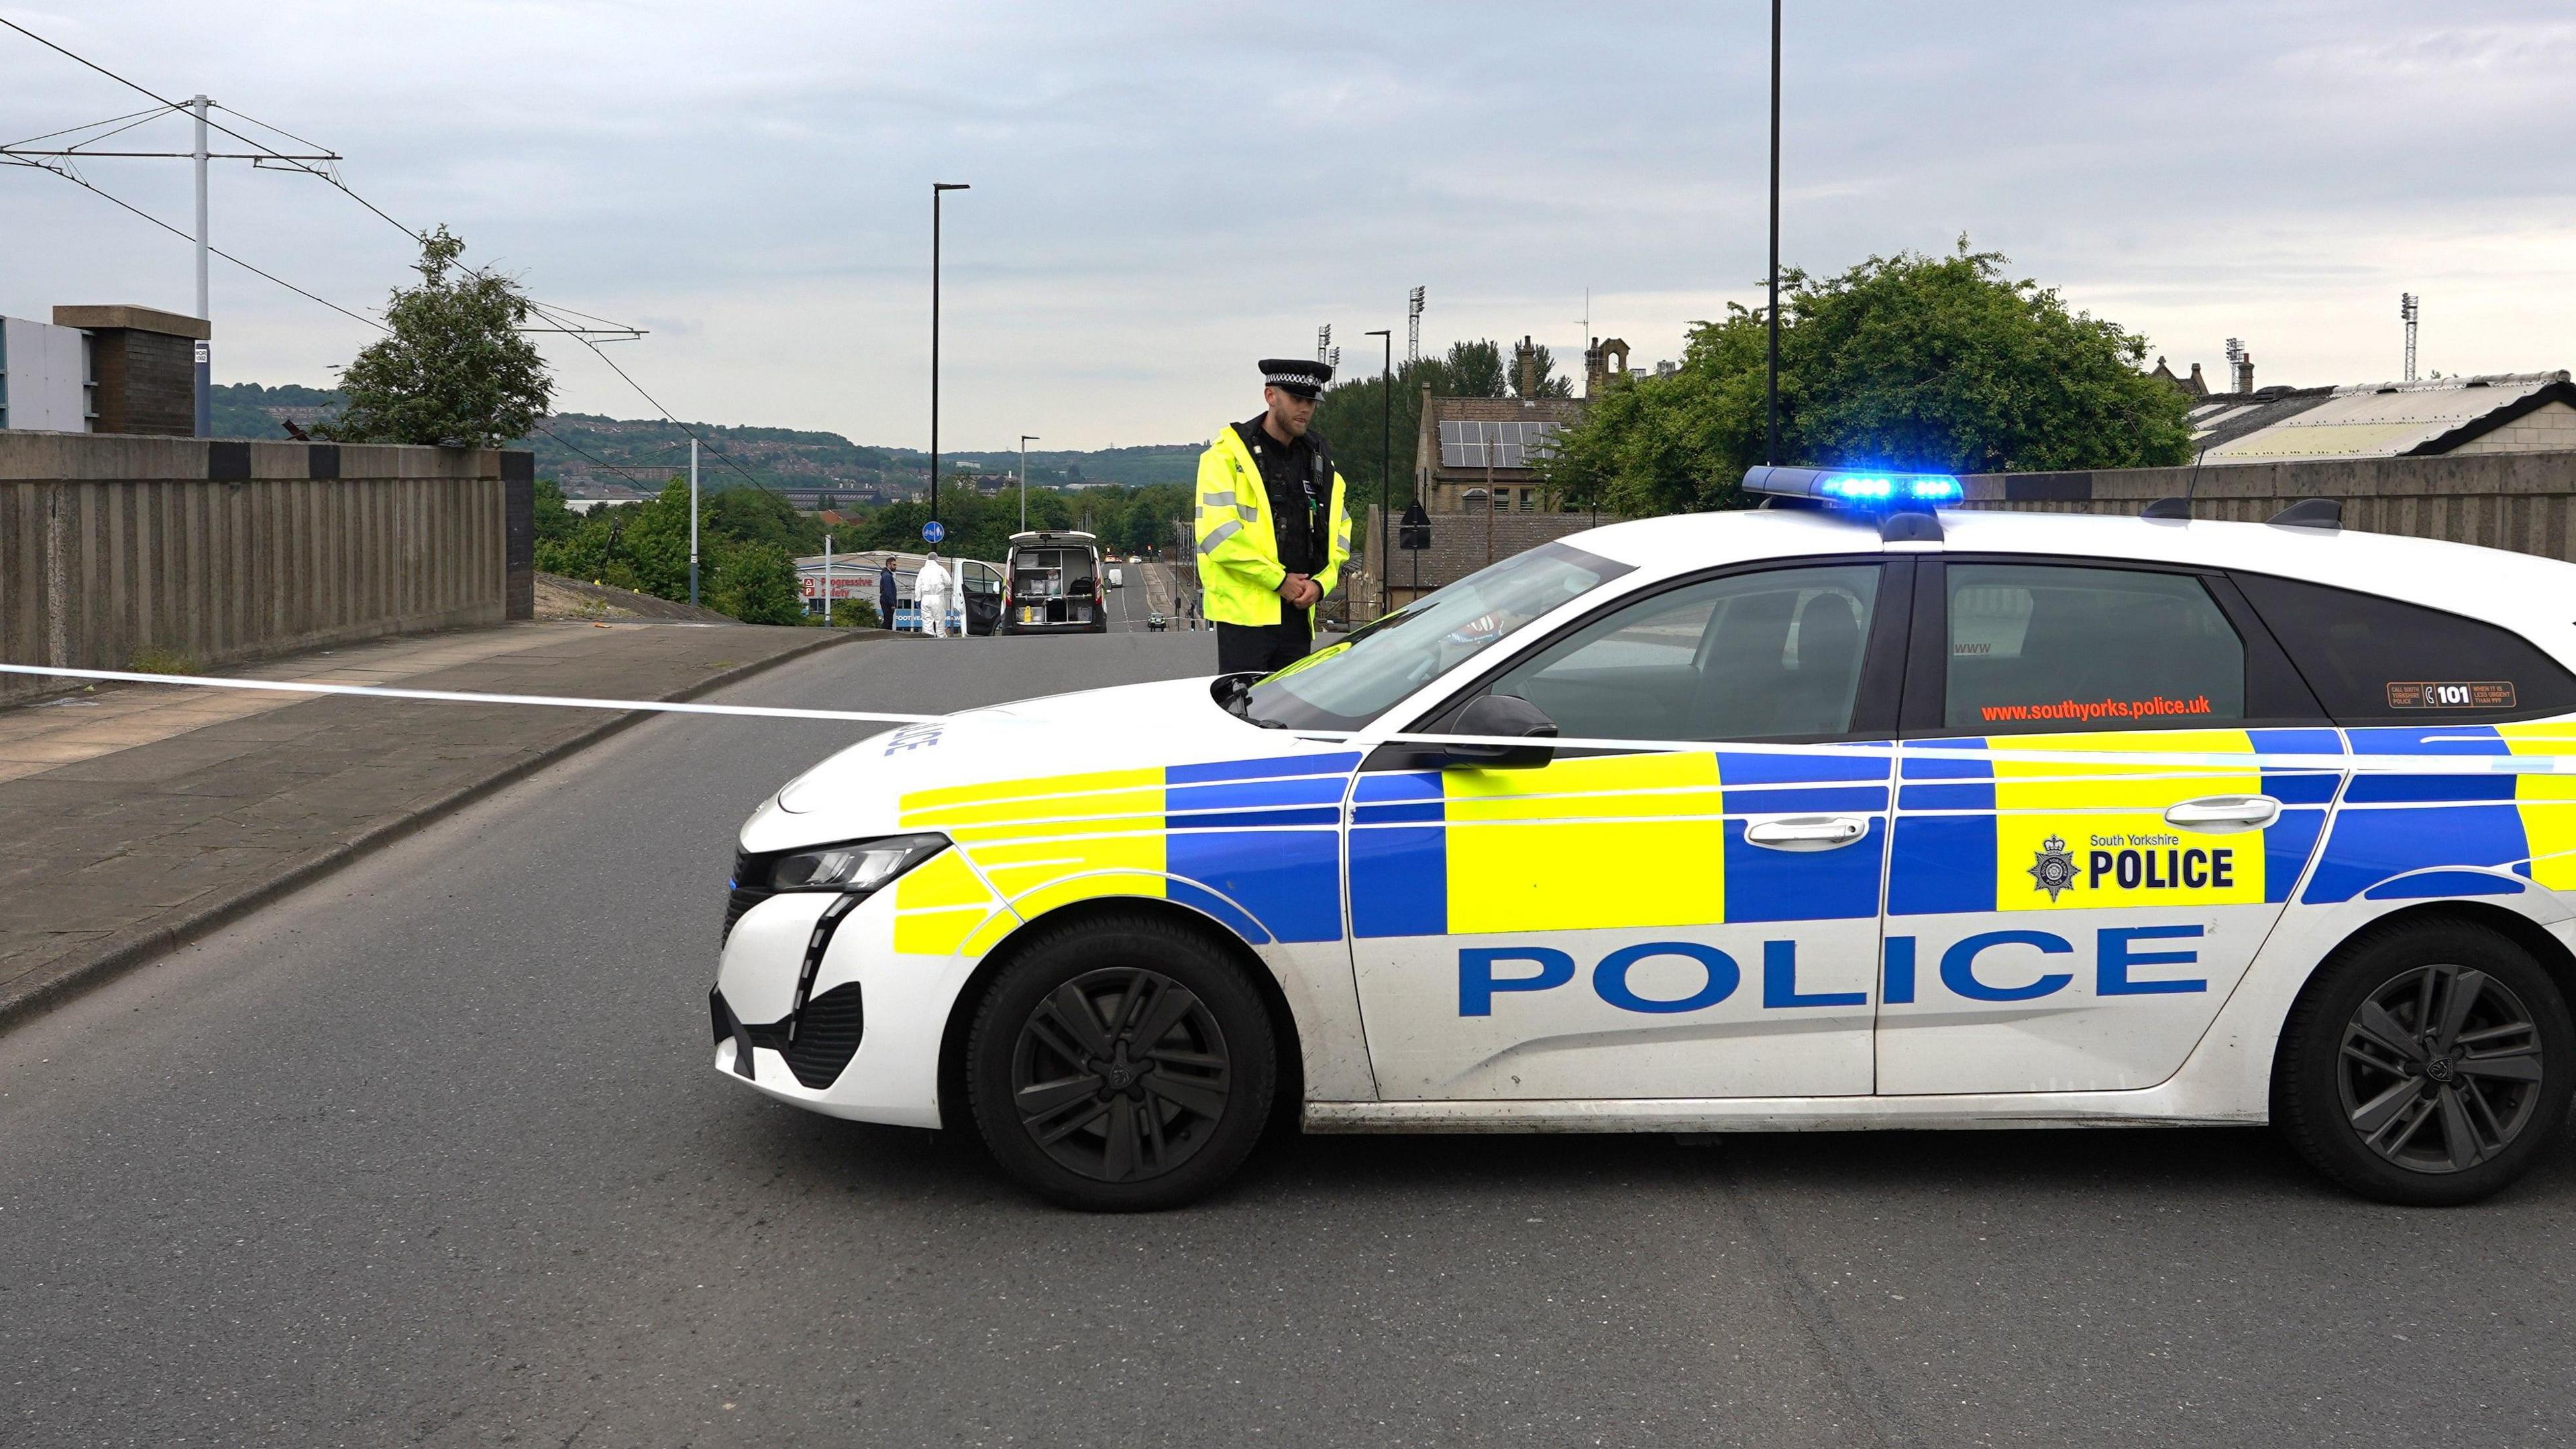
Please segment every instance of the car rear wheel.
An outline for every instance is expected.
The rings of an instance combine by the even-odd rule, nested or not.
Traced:
[[[2362,1196],[2403,1205],[2455,1205],[2479,1200],[2518,1179],[2559,1135],[2576,1081],[2576,1035],[2559,983],[2521,947],[2501,933],[2473,923],[2437,920],[2396,924],[2358,936],[2310,982],[2285,1027],[2275,1079],[2274,1118],[2296,1149],[2321,1172]]]
[[[1171,922],[1136,914],[1078,924],[1037,941],[1005,967],[980,1006],[968,1043],[967,1081],[973,1120],[1000,1167],[1029,1189],[1059,1204],[1091,1211],[1151,1210],[1182,1205],[1212,1191],[1240,1165],[1263,1133],[1276,1085],[1275,1044],[1268,1012],[1240,966],[1212,942]]]

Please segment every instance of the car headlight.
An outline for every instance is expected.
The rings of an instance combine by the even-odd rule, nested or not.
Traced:
[[[846,843],[780,856],[772,863],[767,884],[775,891],[869,892],[879,888],[946,848],[949,842],[942,835],[922,834],[887,837]]]

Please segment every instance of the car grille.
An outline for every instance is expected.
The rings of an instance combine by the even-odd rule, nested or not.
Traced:
[[[720,948],[743,915],[754,906],[775,893],[766,886],[774,856],[738,853],[735,860],[720,939]]]
[[[851,982],[833,988],[809,1000],[795,1020],[794,1039],[785,1046],[783,1054],[789,1069],[803,1086],[813,1090],[829,1086],[845,1070],[861,1043],[864,1026],[862,991],[859,983]]]

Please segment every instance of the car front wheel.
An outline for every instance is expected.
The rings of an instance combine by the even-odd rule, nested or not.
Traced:
[[[2273,1117],[2303,1158],[2361,1196],[2404,1205],[2456,1205],[2481,1199],[2518,1179],[2560,1134],[2576,1078],[2576,1035],[2560,985],[2528,952],[2500,932],[2468,922],[2428,920],[2375,928],[2347,944],[2308,987],[2286,1023],[2275,1081]]]
[[[1242,1163],[1265,1129],[1276,1084],[1275,1044],[1268,1012],[1240,966],[1211,941],[1174,923],[1143,914],[1080,923],[1037,940],[1005,967],[982,1003],[968,1040],[967,1080],[973,1117],[988,1148],[1006,1173],[1057,1204],[1093,1211],[1153,1210],[1181,1205],[1212,1191]]]

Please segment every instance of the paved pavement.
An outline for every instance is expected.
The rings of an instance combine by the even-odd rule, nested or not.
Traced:
[[[2576,1152],[2564,1152],[2506,1198],[2474,1210],[2413,1213],[2356,1202],[2319,1185],[2260,1131],[1908,1134],[1724,1138],[1316,1138],[1275,1143],[1215,1202],[1159,1217],[1089,1218],[1033,1206],[959,1140],[820,1119],[757,1099],[711,1073],[702,1010],[732,829],[758,798],[847,736],[833,725],[672,719],[645,723],[0,1041],[0,1442],[13,1446],[186,1444],[1141,1444],[2352,1445],[2565,1442],[2576,1429]],[[1037,690],[1208,670],[1213,641],[1185,634],[870,646],[785,665],[726,698],[943,709]]]
[[[632,720],[632,716],[580,710],[327,698],[175,686],[109,686],[0,714],[0,1022],[259,901],[278,889]],[[534,623],[406,637],[267,662],[238,671],[242,677],[451,690],[675,700],[809,650],[883,636],[727,624],[720,625]]]

